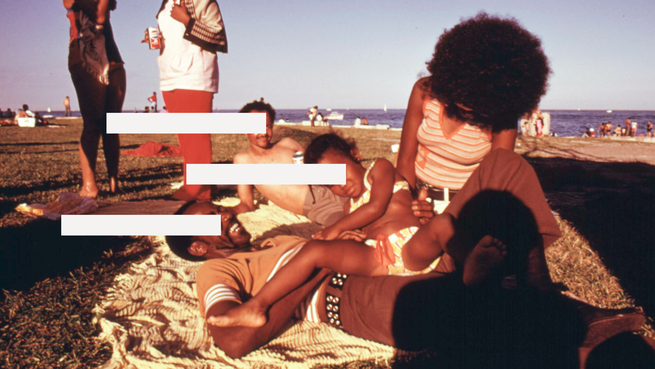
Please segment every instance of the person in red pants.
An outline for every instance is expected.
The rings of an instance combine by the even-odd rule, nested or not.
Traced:
[[[164,0],[157,15],[162,41],[161,52],[158,61],[160,72],[160,86],[165,104],[169,113],[212,113],[213,95],[218,92],[218,75],[217,52],[227,53],[227,41],[223,22],[219,7],[215,0],[196,0],[188,1]],[[173,194],[173,198],[183,200],[208,200],[211,196],[209,185],[186,185],[186,164],[211,164],[211,136],[207,134],[177,134],[184,159],[184,185]]]

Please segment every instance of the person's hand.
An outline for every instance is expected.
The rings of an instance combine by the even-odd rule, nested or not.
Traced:
[[[422,188],[419,192],[417,200],[412,201],[412,210],[415,216],[418,217],[421,224],[425,224],[429,222],[431,218],[435,217],[434,208],[432,202],[428,201],[427,197],[428,193],[426,188]]]
[[[318,240],[327,240],[327,241],[336,239],[341,233],[341,230],[333,226],[330,226],[316,233],[312,236],[313,239]]]
[[[363,242],[366,240],[367,234],[361,230],[348,230],[341,232],[337,238],[337,239],[344,240],[353,240],[359,242]]]
[[[149,38],[148,35],[148,30],[146,29],[144,33],[145,33],[144,38],[144,39],[139,42],[141,43],[147,43]]]
[[[73,6],[75,2],[75,0],[63,0],[63,5],[65,8],[66,9],[71,9]]]
[[[171,17],[176,20],[187,26],[191,18],[186,8],[186,6],[179,5],[174,3],[171,13]]]

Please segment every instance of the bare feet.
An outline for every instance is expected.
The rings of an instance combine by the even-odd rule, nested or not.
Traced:
[[[221,327],[239,326],[256,328],[265,325],[267,321],[267,318],[265,314],[267,308],[257,306],[253,303],[246,303],[231,309],[223,315],[215,316],[211,316],[207,318],[207,323],[213,325]]]
[[[488,235],[483,237],[469,254],[464,262],[463,275],[463,281],[465,285],[472,286],[479,285],[488,282],[493,275],[497,271],[504,261],[507,254],[507,248],[500,240]]]
[[[92,198],[96,198],[98,194],[99,190],[95,183],[93,184],[84,184],[81,189],[78,196]]]
[[[125,194],[125,191],[122,190],[119,185],[116,177],[112,177],[110,178],[109,179],[110,193],[115,194]]]

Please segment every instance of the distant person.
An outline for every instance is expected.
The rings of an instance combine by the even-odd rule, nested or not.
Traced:
[[[608,121],[606,125],[606,134],[608,138],[612,136],[613,132],[613,126],[611,121]]]
[[[34,117],[37,115],[30,110],[28,105],[27,104],[23,104],[22,106],[22,110],[25,114],[24,116],[30,117]]]
[[[41,117],[39,113],[35,113],[30,110],[28,105],[27,104],[23,104],[21,109],[19,113],[15,115],[14,120],[15,124],[18,124],[18,118],[28,117],[36,119],[35,120],[35,124],[44,124],[43,118]]]
[[[635,137],[637,136],[638,126],[638,122],[633,120],[630,125],[630,137]]]
[[[623,137],[627,136],[630,128],[629,123],[624,127],[622,127],[621,134],[622,138]]]
[[[318,113],[318,108],[319,107],[315,106],[313,107],[312,107],[308,110],[307,115],[310,121],[310,124],[312,127],[316,124],[314,123]]]
[[[162,2],[157,14],[158,24],[163,42],[158,61],[160,72],[160,88],[164,102],[170,113],[211,113],[213,109],[213,97],[218,92],[219,78],[219,71],[217,53],[228,53],[228,46],[225,27],[220,9],[216,0],[189,0],[181,1],[167,0]],[[211,185],[187,185],[186,164],[210,164],[212,159],[212,143],[210,134],[177,134],[184,160],[183,167],[184,185],[171,196],[175,199],[188,201],[195,200],[209,200],[211,196]]]
[[[4,115],[1,109],[0,110],[0,119],[5,117],[4,116]]]
[[[147,99],[151,104],[151,108],[152,112],[158,112],[157,107],[157,97],[156,92],[152,92],[154,93]]]
[[[13,119],[16,113],[9,108],[8,107],[5,113],[5,118],[9,119]]]
[[[324,117],[322,113],[318,112],[315,119],[317,127],[318,126],[323,126],[324,124]]]
[[[151,111],[150,112],[150,108],[149,106],[145,106],[144,109],[144,113],[150,113]]]
[[[167,106],[163,106],[162,111],[161,109],[160,113],[169,113],[166,107]]]
[[[653,137],[653,132],[652,134],[653,128],[653,123],[650,121],[648,121],[647,124],[647,132],[646,137]]]
[[[65,117],[69,117],[73,114],[71,114],[70,103],[70,99],[67,95],[63,101],[63,103],[65,110]]]
[[[358,115],[354,122],[354,126],[358,126],[361,125],[362,121]]]
[[[599,135],[601,138],[605,137],[606,131],[606,125],[604,122],[600,124],[598,129]]]
[[[362,125],[368,126],[369,124],[369,122],[367,118],[365,117],[363,118],[362,119]]]
[[[618,124],[616,128],[614,130],[614,137],[618,137],[622,136],[623,128],[622,130],[621,124]]]
[[[536,133],[537,137],[541,137],[543,136],[544,124],[543,119],[540,117],[538,117],[535,124],[536,128]]]
[[[84,197],[97,197],[99,190],[96,181],[96,164],[100,138],[102,138],[108,176],[110,192],[115,193],[119,191],[118,177],[120,153],[120,143],[118,134],[106,134],[106,113],[111,112],[122,112],[126,86],[126,75],[121,56],[115,42],[110,21],[110,12],[116,8],[116,0],[99,0],[95,2],[87,1],[63,0],[64,6],[68,11],[68,18],[71,23],[68,66],[76,91],[83,120],[83,129],[80,141],[79,153],[83,184],[79,194]]]
[[[346,200],[333,194],[326,186],[306,185],[238,185],[238,194],[241,201],[234,209],[237,214],[255,210],[253,187],[257,189],[262,195],[277,205],[291,212],[304,215],[313,221],[328,227],[344,216],[343,204]],[[304,148],[292,138],[286,137],[274,144],[271,143],[275,116],[275,111],[270,104],[259,101],[254,101],[245,105],[239,112],[244,113],[266,113],[266,134],[246,134],[250,145],[250,149],[235,155],[233,162],[237,164],[268,164],[272,163],[289,164],[294,163],[294,155],[298,152],[304,152]]]
[[[525,115],[520,119],[519,124],[520,132],[523,136],[527,136],[529,133],[529,125],[531,114],[527,114],[529,115]]]

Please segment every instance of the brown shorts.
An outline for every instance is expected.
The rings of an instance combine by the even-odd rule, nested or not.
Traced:
[[[328,187],[324,186],[310,185],[310,189],[307,193],[303,207],[303,215],[307,217],[311,220],[327,227],[335,223],[345,215],[343,206],[348,199],[340,197],[334,194]]]

